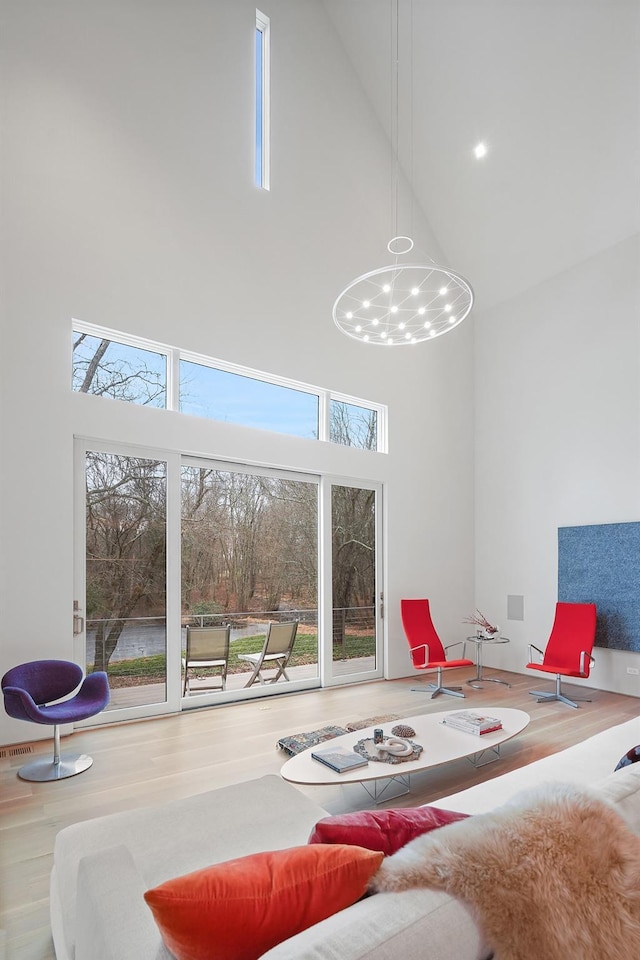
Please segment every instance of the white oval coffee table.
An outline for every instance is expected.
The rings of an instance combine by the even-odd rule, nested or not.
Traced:
[[[447,726],[443,723],[445,715],[461,711],[451,710],[405,718],[375,725],[387,736],[391,736],[391,729],[398,724],[410,725],[417,732],[410,739],[424,748],[417,759],[395,764],[372,760],[365,766],[341,773],[337,773],[311,757],[312,751],[342,747],[350,749],[362,739],[372,738],[374,728],[370,727],[340,736],[303,751],[285,762],[280,772],[284,779],[294,783],[309,785],[330,785],[359,782],[376,802],[392,798],[386,793],[394,782],[405,788],[393,797],[410,792],[410,775],[465,758],[477,767],[498,759],[500,755],[500,745],[518,734],[527,727],[531,717],[524,711],[513,708],[487,707],[481,713],[500,719],[502,725],[501,730],[481,735],[463,732]],[[380,781],[388,781],[381,786]]]

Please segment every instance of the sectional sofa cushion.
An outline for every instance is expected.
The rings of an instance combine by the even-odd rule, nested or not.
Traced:
[[[592,792],[602,800],[613,805],[615,809],[625,820],[630,828],[636,833],[640,834],[640,764],[633,764],[619,769],[605,778],[594,783],[591,787]]]

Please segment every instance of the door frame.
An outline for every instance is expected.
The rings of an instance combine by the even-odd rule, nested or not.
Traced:
[[[86,454],[92,450],[118,455],[161,460],[167,464],[166,485],[166,700],[159,702],[115,709],[78,723],[77,728],[176,713],[188,709],[225,704],[324,687],[341,686],[384,678],[385,628],[383,597],[386,593],[383,534],[384,485],[380,482],[337,475],[319,474],[309,471],[287,469],[201,456],[120,442],[105,441],[84,436],[74,436],[74,525],[73,596],[80,601],[79,615],[83,626],[74,636],[74,657],[82,666],[86,664]],[[318,484],[318,677],[277,685],[268,685],[232,691],[217,691],[190,698],[181,698],[181,469],[184,465],[287,478]],[[349,675],[333,675],[333,637],[331,493],[334,485],[374,490],[376,497],[375,522],[375,597],[376,669]]]
[[[384,678],[385,623],[384,616],[385,574],[383,540],[383,483],[376,481],[370,481],[335,475],[323,475],[321,479],[321,498],[320,521],[322,580],[324,589],[322,595],[322,620],[326,627],[320,653],[320,674],[322,687],[342,686]],[[375,496],[375,634],[376,638],[375,669],[352,674],[333,674],[333,607],[332,584],[332,490],[334,486],[352,487],[358,489],[374,490]]]
[[[179,513],[179,499],[176,505],[175,477],[179,475],[180,455],[159,449],[76,436],[74,442],[74,566],[73,582],[74,598],[80,602],[81,629],[74,631],[74,659],[86,669],[86,456],[88,451],[97,451],[116,455],[160,460],[166,463],[166,516],[165,520],[166,552],[166,668],[165,681],[166,699],[159,702],[107,710],[94,717],[76,723],[75,727],[92,726],[173,713],[180,711],[180,634],[176,627],[180,622],[180,610],[171,584],[176,575],[175,524],[176,506]],[[178,579],[180,571],[178,561],[177,571]]]

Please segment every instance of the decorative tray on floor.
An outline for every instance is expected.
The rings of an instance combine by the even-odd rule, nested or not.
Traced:
[[[359,754],[369,760],[373,760],[393,764],[397,764],[418,759],[423,750],[422,745],[418,744],[411,740],[405,740],[413,748],[412,753],[402,756],[391,754],[384,751],[377,751],[373,738],[367,738],[359,741],[354,745],[353,749]],[[384,741],[389,740],[389,737],[384,737]]]

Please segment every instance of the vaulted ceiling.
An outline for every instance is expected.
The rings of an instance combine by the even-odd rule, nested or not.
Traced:
[[[413,188],[415,201],[429,221],[448,264],[472,281],[479,309],[501,302],[625,239],[640,229],[640,0],[400,0],[396,15],[395,0],[322,0],[367,95]],[[398,50],[398,107],[393,105],[393,50]],[[482,140],[487,146],[487,155],[478,161],[472,150]]]

